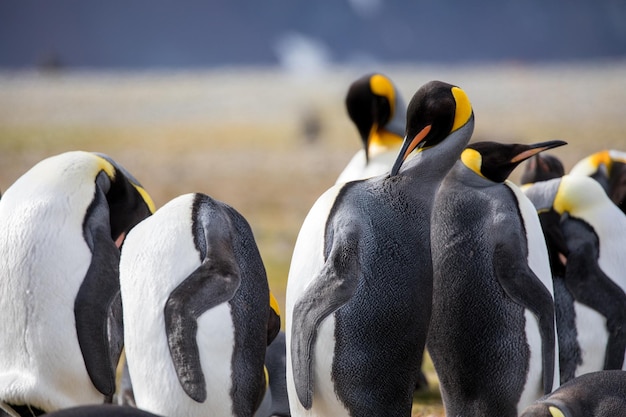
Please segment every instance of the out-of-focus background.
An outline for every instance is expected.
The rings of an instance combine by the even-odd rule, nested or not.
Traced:
[[[350,82],[368,72],[381,71],[392,78],[408,102],[418,87],[434,78],[460,85],[469,94],[476,116],[475,140],[533,142],[559,138],[570,144],[554,151],[569,169],[578,159],[603,148],[626,150],[626,3],[621,0],[438,0],[318,0],[237,0],[181,1],[5,0],[0,3],[0,191],[41,159],[65,151],[79,149],[106,152],[132,172],[143,184],[159,207],[179,194],[202,191],[233,206],[250,221],[267,268],[270,285],[282,306],[291,252],[302,221],[316,198],[329,187],[360,145],[357,132],[346,115],[343,100]],[[417,399],[414,416],[443,415],[436,393]],[[516,181],[522,167],[511,176]]]

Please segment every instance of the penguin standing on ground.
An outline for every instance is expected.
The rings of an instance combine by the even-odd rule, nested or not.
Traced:
[[[517,416],[519,411],[558,385],[558,368],[552,283],[546,246],[534,206],[515,185],[506,179],[519,163],[541,151],[566,144],[560,140],[531,145],[480,142],[469,145],[459,160],[443,181],[435,197],[431,227],[431,246],[433,261],[433,309],[427,345],[439,378],[446,416]]]
[[[0,408],[13,409],[20,414],[31,415],[83,404],[98,403],[110,400],[115,390],[115,371],[122,344],[121,322],[109,319],[120,310],[118,271],[119,253],[117,244],[132,227],[154,211],[154,205],[146,192],[131,175],[107,156],[77,151],[53,156],[38,163],[7,189],[0,202],[0,314],[4,322],[0,338]]]
[[[589,176],[599,182],[612,201],[626,214],[626,152],[614,150],[604,150],[595,153],[583,159],[574,165],[569,172],[570,175],[580,175]]]
[[[585,374],[563,385],[552,393],[546,396],[527,408],[520,417],[613,417],[626,415],[626,371],[613,370],[611,371],[601,371]]]
[[[419,88],[408,107],[406,139],[390,174],[337,185],[329,189],[318,199],[305,219],[295,246],[288,278],[286,308],[287,362],[287,383],[292,416],[366,416],[379,415],[410,416],[412,397],[421,361],[430,316],[432,275],[429,241],[430,232],[429,223],[433,196],[441,180],[452,166],[471,137],[474,121],[471,105],[464,91],[450,84],[434,81]],[[416,149],[420,152],[405,160]]]
[[[348,91],[345,101],[348,114],[356,126],[362,141],[363,148],[357,152],[339,176],[336,183],[342,183],[358,179],[368,178],[389,172],[402,144],[405,131],[406,111],[406,105],[400,93],[388,77],[379,73],[374,73],[362,77],[353,82]]]
[[[235,209],[200,193],[183,195],[172,200],[134,228],[128,235],[124,244],[120,264],[120,282],[124,313],[125,350],[137,408],[167,416],[223,416],[252,417],[264,394],[266,383],[264,364],[266,348],[280,330],[280,320],[275,300],[270,294],[264,266],[248,223]]]
[[[565,333],[575,346],[567,350],[567,355],[562,353],[561,366],[566,369],[564,381],[585,373],[607,369],[625,369],[626,333],[626,259],[623,252],[626,245],[626,217],[608,197],[599,183],[588,176],[566,175],[561,178],[535,183],[523,190],[539,212],[551,210],[561,217],[560,226],[568,253],[565,267],[563,292],[567,295],[556,301],[558,307],[560,299],[565,305],[568,319],[574,326],[559,327],[559,333]]]

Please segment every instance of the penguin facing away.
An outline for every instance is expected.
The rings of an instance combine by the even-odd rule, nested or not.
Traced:
[[[0,402],[6,407],[21,410],[30,415],[83,404],[94,404],[110,401],[115,389],[115,370],[123,342],[121,322],[112,319],[120,310],[118,271],[119,251],[117,245],[131,228],[154,210],[154,204],[140,184],[123,168],[106,155],[77,151],[60,154],[40,161],[8,188],[0,201],[0,228],[4,231],[0,237],[0,314],[5,322],[0,340]]]
[[[558,384],[558,363],[555,359],[556,339],[551,277],[546,246],[534,207],[518,188],[506,178],[519,163],[539,152],[566,144],[560,140],[531,145],[478,142],[469,145],[442,183],[435,197],[431,222],[431,248],[433,260],[433,308],[427,344],[438,378],[447,416],[517,416],[519,411]]]
[[[429,222],[432,198],[438,185],[470,139],[474,122],[472,107],[464,91],[455,86],[434,80],[419,88],[408,107],[406,139],[390,174],[336,185],[328,190],[317,200],[304,221],[294,249],[288,278],[286,304],[287,382],[291,414],[295,416],[335,416],[410,415],[413,392],[421,361],[430,316],[432,271],[429,253]],[[405,160],[416,148],[419,152]]]
[[[562,299],[568,313],[567,319],[575,325],[566,328],[570,332],[569,337],[574,345],[560,360],[567,371],[562,378],[567,380],[585,373],[607,369],[625,369],[626,333],[626,260],[623,254],[626,232],[626,217],[608,197],[598,182],[587,176],[566,175],[561,178],[534,184],[524,190],[538,211],[553,210],[561,217],[560,227],[568,250],[562,290],[567,295]]]
[[[569,175],[580,175],[589,176],[599,182],[612,201],[619,207],[622,212],[626,214],[626,152],[614,150],[603,150],[590,155],[576,163],[571,169]]]
[[[626,371],[618,370],[598,371],[582,375],[568,382],[524,410],[520,417],[613,417],[626,415]]]
[[[396,158],[404,137],[406,116],[406,105],[399,91],[388,77],[379,73],[374,73],[363,76],[352,83],[348,90],[345,101],[347,111],[350,118],[357,128],[362,142],[363,148],[356,153],[339,176],[335,183],[342,183],[358,179],[368,178],[389,172]]]
[[[270,294],[264,266],[248,223],[235,209],[206,195],[197,193],[182,195],[168,202],[152,216],[139,224],[129,233],[123,246],[120,265],[120,282],[124,313],[125,350],[137,408],[167,416],[252,416],[260,403],[265,390],[264,359],[267,345],[278,333],[280,326],[277,306]]]

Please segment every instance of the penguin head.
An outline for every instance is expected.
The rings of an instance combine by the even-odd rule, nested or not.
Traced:
[[[465,92],[459,87],[439,81],[431,81],[420,88],[413,96],[407,110],[406,132],[403,145],[391,171],[392,176],[397,174],[402,164],[415,149],[419,151],[436,145],[440,143],[454,132],[473,121],[474,116],[471,104]]]
[[[520,179],[520,184],[529,184],[541,181],[546,181],[555,178],[562,177],[565,173],[565,171],[562,163],[559,159],[552,155],[546,154],[545,155],[537,154],[530,158]]]
[[[468,145],[461,155],[461,162],[477,174],[485,178],[495,182],[504,182],[513,170],[522,162],[540,152],[560,146],[565,145],[566,141],[554,140],[530,145],[522,144],[505,144],[494,142],[478,142]]]
[[[101,159],[102,167],[102,172],[109,178],[109,186],[105,193],[110,212],[111,232],[112,239],[117,242],[119,247],[119,240],[123,238],[128,231],[143,219],[154,213],[155,207],[154,203],[149,195],[137,180],[124,168],[107,155],[100,153],[94,153],[97,157]]]
[[[600,205],[607,204],[613,204],[609,199],[601,185],[595,180],[586,176],[570,175],[563,176],[557,189],[553,204],[553,209],[560,215],[567,213],[577,218],[581,217],[584,213],[589,211]]]
[[[570,171],[570,174],[591,176],[600,175],[608,178],[612,164],[612,158],[609,150],[603,150],[590,155],[576,163]]]
[[[389,78],[379,73],[364,75],[352,83],[349,88],[345,101],[348,114],[358,129],[365,150],[366,160],[370,157],[370,148],[388,140],[394,140],[401,141],[404,134],[405,124],[406,107],[401,95]]]

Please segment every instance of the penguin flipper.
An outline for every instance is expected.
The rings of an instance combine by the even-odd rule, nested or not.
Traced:
[[[108,206],[105,195],[99,182],[106,179],[102,176],[97,176],[95,197],[88,209],[83,228],[84,237],[92,253],[92,258],[86,274],[77,294],[74,305],[74,310],[78,342],[83,356],[88,374],[92,382],[98,391],[111,399],[116,389],[115,374],[117,362],[112,356],[109,338],[108,320],[112,305],[120,289],[119,280],[119,265],[120,253],[112,239],[110,232]]]
[[[606,325],[609,335],[606,350],[604,369],[622,369],[626,347],[626,295],[622,289],[602,271],[598,263],[599,253],[599,243],[596,234],[579,220],[568,218],[563,221],[563,228],[567,234],[570,253],[565,274],[565,282],[575,299],[600,313],[607,319]]]
[[[233,297],[241,282],[240,272],[231,249],[222,246],[214,249],[203,261],[200,266],[185,279],[173,290],[168,299],[164,310],[165,326],[170,353],[180,384],[189,397],[198,402],[204,402],[207,396],[204,376],[201,365],[198,346],[196,342],[197,324],[197,318],[206,311],[218,305],[228,301]]]
[[[335,244],[322,269],[294,306],[291,328],[292,332],[291,353],[295,387],[299,401],[305,409],[310,409],[312,405],[313,387],[312,375],[313,359],[313,347],[317,334],[318,327],[326,317],[348,302],[356,290],[360,269],[357,257],[356,239],[345,238],[344,244]]]
[[[530,311],[537,317],[539,324],[539,330],[542,341],[543,380],[544,394],[551,393],[553,384],[555,363],[555,315],[553,299],[549,291],[530,268],[525,259],[520,259],[519,255],[520,251],[515,246],[512,240],[497,244],[494,253],[494,268],[498,281],[508,296],[514,301]]]

